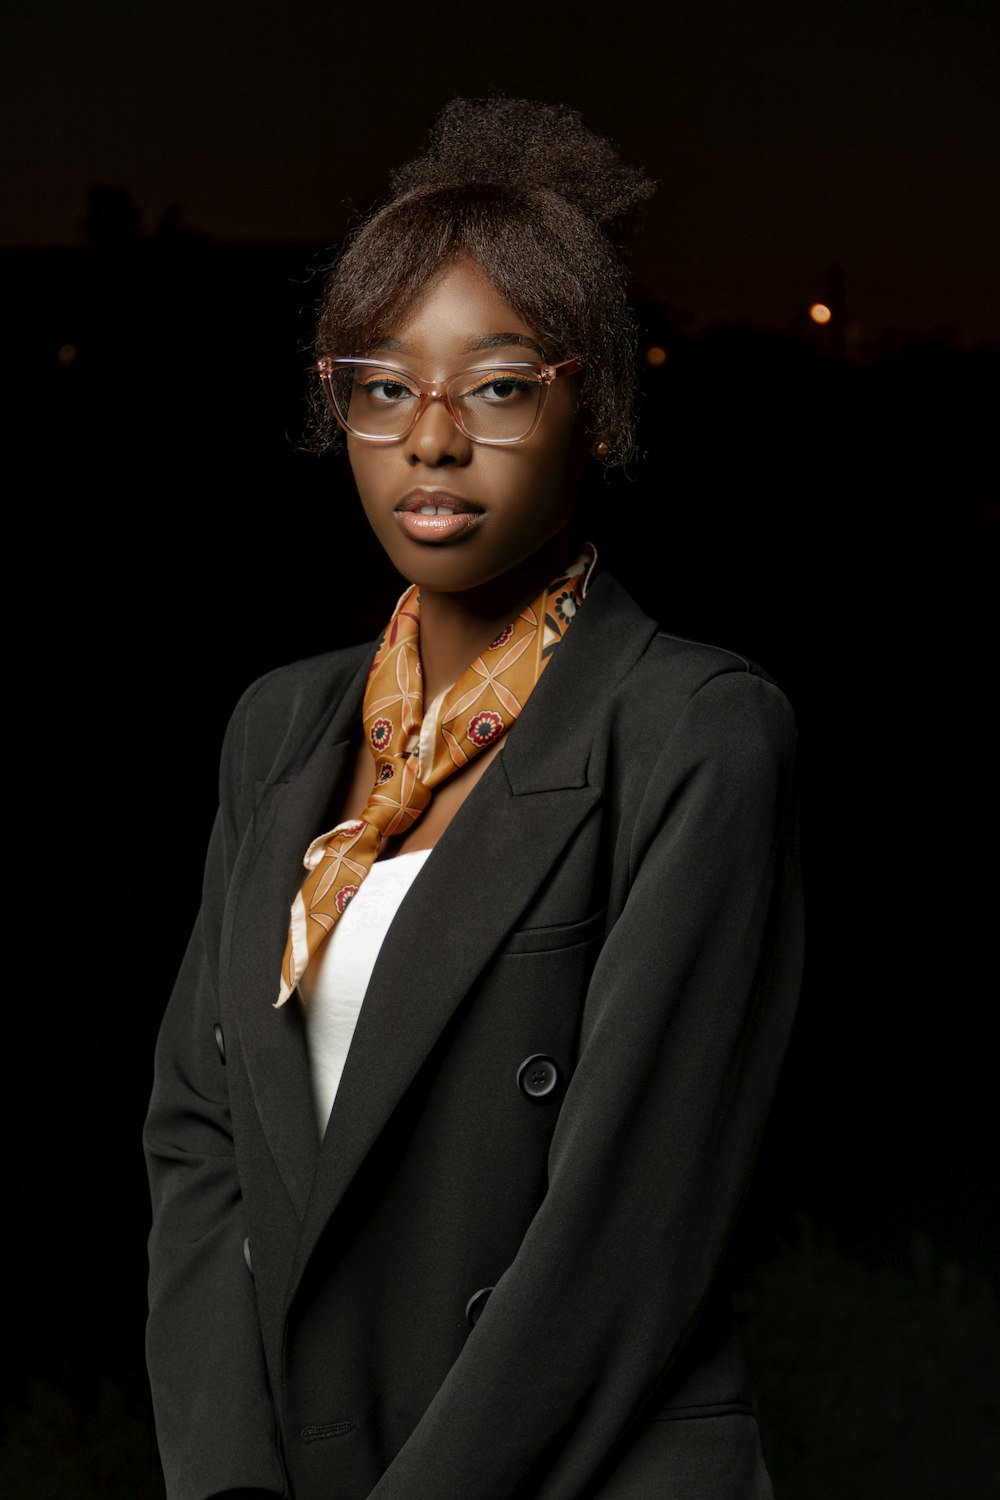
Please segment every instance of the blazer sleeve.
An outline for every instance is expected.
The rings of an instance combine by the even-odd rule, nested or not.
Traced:
[[[694,694],[658,755],[654,751],[631,836],[629,893],[593,971],[585,1003],[579,1056],[551,1140],[547,1193],[513,1261],[500,1278],[454,1365],[409,1438],[370,1493],[370,1500],[435,1500],[441,1496],[475,1495],[477,1500],[577,1500],[605,1475],[668,1375],[694,1328],[722,1262],[746,1189],[791,1025],[801,974],[801,932],[793,766],[795,731],[789,703],[770,680],[728,671],[711,679]]]
[[[226,1071],[214,1033],[218,1019],[217,958],[226,891],[247,819],[252,788],[244,774],[247,712],[263,678],[244,693],[226,731],[220,774],[220,803],[208,849],[200,911],[163,1020],[156,1049],[153,1090],[143,1137],[154,1213],[149,1243],[149,1311],[146,1346],[158,1441],[169,1500],[204,1500],[217,1492],[244,1487],[285,1493],[252,1280],[244,1265],[244,1218],[231,1129]]]

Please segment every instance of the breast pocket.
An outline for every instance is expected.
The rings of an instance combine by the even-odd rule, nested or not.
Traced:
[[[606,912],[604,907],[585,918],[576,922],[542,926],[532,926],[515,929],[509,936],[500,953],[503,957],[514,957],[533,954],[554,953],[592,943],[604,935]]]
[[[504,1074],[517,1079],[519,1095],[553,1106],[558,1103],[575,1065],[584,1000],[605,933],[605,911],[601,909],[576,922],[516,928],[491,964],[480,997],[483,1002],[477,1013],[494,1027],[492,1045],[503,1036]],[[533,1080],[530,1064],[540,1058],[553,1077],[547,1082]]]

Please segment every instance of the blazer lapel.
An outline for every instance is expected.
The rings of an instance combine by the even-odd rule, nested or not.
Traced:
[[[290,905],[303,876],[302,856],[312,839],[326,828],[341,781],[348,769],[354,729],[360,718],[364,688],[374,648],[366,647],[353,656],[331,693],[332,705],[306,749],[277,782],[259,784],[252,824],[234,871],[232,893],[222,937],[221,974],[230,991],[255,1104],[270,1147],[300,1218],[306,1207],[318,1154],[318,1137],[301,1016],[295,1000],[275,1011],[281,958],[287,936]]]
[[[324,1140],[289,1285],[291,1295],[328,1220],[438,1038],[587,815],[601,798],[601,787],[588,781],[588,761],[594,734],[615,685],[640,656],[657,628],[608,575],[597,575],[584,606],[498,756],[451,823],[405,899],[384,942],[357,1025]],[[454,926],[440,922],[440,914],[455,898],[461,891],[463,943],[454,943]]]
[[[583,819],[600,798],[599,790],[585,786],[542,793],[531,808],[509,788],[501,753],[455,817],[408,894],[383,945],[370,982],[323,1141],[320,1164],[305,1217],[291,1283],[293,1288],[330,1216],[443,1030]],[[455,943],[455,925],[441,922],[440,913],[454,901],[461,892],[463,942]],[[515,874],[503,852],[517,850],[519,862]]]

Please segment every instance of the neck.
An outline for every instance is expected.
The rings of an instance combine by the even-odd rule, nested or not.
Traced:
[[[534,601],[561,568],[571,562],[578,548],[568,527],[518,567],[471,590],[454,593],[436,592],[420,587],[420,648],[425,704],[429,704],[442,690],[450,687],[523,608]]]

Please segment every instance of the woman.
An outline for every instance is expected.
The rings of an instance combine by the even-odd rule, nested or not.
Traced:
[[[635,1500],[663,1496],[739,1500],[771,1494],[720,1273],[786,1042],[801,966],[791,787],[794,722],[783,694],[743,658],[664,635],[599,565],[574,520],[584,466],[629,452],[633,339],[618,266],[603,228],[650,190],[568,111],[498,100],[448,106],[425,156],[396,176],[393,197],[357,234],[333,274],[319,326],[320,372],[369,522],[408,586],[380,643],[330,652],[270,673],[246,691],[228,728],[201,914],[162,1027],[146,1138],[154,1206],[147,1350],[170,1500],[263,1492],[311,1500]],[[351,558],[318,558],[324,587],[361,586]]]

